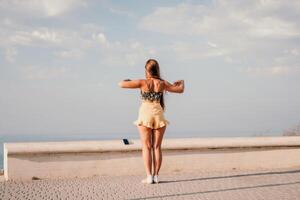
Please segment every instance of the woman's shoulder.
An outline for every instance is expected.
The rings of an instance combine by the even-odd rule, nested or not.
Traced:
[[[145,79],[137,79],[139,80],[141,84],[146,84],[147,80]]]
[[[150,82],[155,82],[157,85],[158,82],[162,84],[164,84],[165,80],[156,78],[153,78],[149,79],[138,79],[140,82],[146,84]]]
[[[158,84],[162,86],[166,85],[165,84],[165,80],[160,78],[155,78],[156,84]]]
[[[165,80],[163,80],[164,85],[165,85],[167,86],[172,85],[169,81]]]

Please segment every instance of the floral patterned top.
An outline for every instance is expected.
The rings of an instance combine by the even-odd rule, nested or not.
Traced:
[[[160,101],[161,97],[162,97],[163,92],[146,91],[142,92],[141,90],[141,99],[143,100],[156,101]]]

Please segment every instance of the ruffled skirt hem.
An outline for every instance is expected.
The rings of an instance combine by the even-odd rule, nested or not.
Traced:
[[[152,123],[145,121],[141,120],[137,120],[133,122],[134,125],[139,126],[144,126],[152,129],[156,129],[161,128],[165,126],[170,124],[171,123],[167,120],[163,120],[158,123],[159,124],[153,125]]]

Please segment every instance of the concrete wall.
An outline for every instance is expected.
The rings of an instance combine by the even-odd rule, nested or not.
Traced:
[[[145,174],[143,162],[141,155],[141,147],[140,140],[130,140],[130,145],[124,145],[122,140],[106,140],[102,141],[76,141],[54,142],[12,143],[4,143],[4,172],[5,180],[28,180],[34,177],[45,179],[61,178],[82,177],[87,177],[95,175],[112,175]],[[267,169],[293,167],[300,167],[300,137],[294,136],[287,137],[244,137],[222,138],[196,138],[164,139],[162,146],[163,152],[163,162],[160,173],[162,174],[173,173],[184,171],[186,172],[220,170],[245,169]]]

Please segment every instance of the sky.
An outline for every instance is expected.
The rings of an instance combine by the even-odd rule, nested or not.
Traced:
[[[27,134],[86,134],[139,136],[137,130],[133,123],[137,118],[140,101],[138,89],[122,89],[118,87],[118,82],[124,79],[142,79],[145,75],[144,66],[147,59],[154,58],[159,62],[163,78],[170,82],[185,79],[185,92],[181,94],[167,93],[165,97],[166,108],[165,116],[171,122],[166,132],[169,137],[179,135],[183,137],[191,135],[202,136],[248,136],[270,134],[279,134],[299,124],[300,118],[300,1],[254,0],[237,1],[231,0],[144,1],[138,0],[121,1],[91,0],[0,0],[0,135]]]

